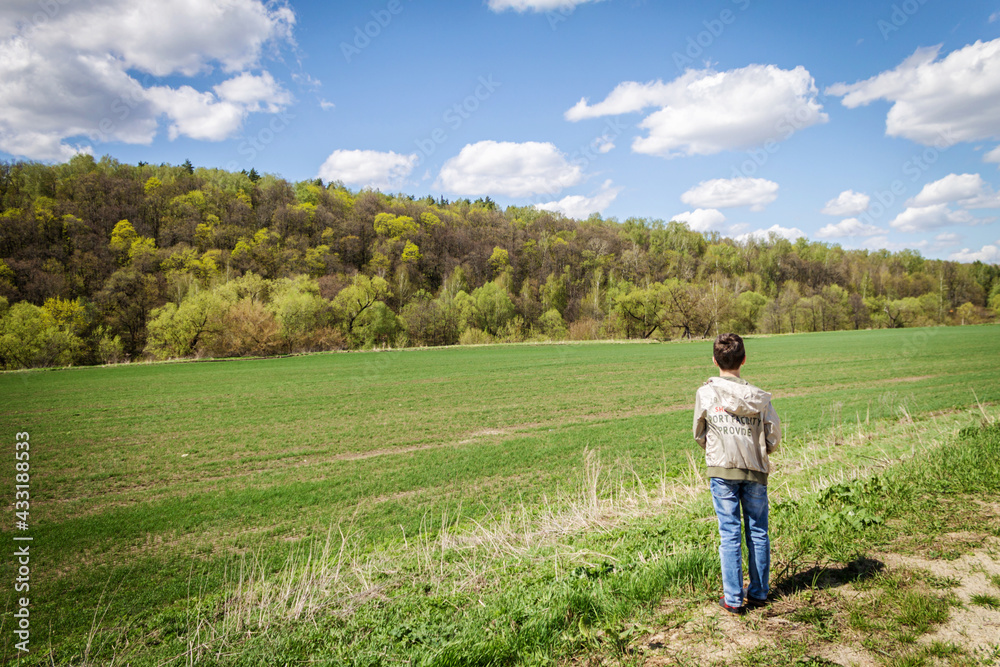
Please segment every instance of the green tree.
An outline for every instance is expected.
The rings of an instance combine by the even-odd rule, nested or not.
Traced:
[[[397,216],[393,214],[384,212],[376,215],[373,224],[375,232],[380,236],[392,239],[398,239],[416,233],[420,227],[411,216]]]
[[[498,247],[494,247],[490,258],[488,262],[495,275],[502,272],[510,266],[508,250]]]
[[[711,319],[703,302],[702,294],[696,285],[671,278],[658,288],[661,293],[658,297],[663,303],[665,321],[673,329],[679,330],[680,335],[689,339],[697,335],[703,337],[707,335],[712,325]]]
[[[657,282],[644,289],[627,283],[618,288],[614,301],[614,310],[621,318],[625,326],[625,335],[630,338],[638,337],[643,338],[649,338],[656,330],[665,328],[667,314],[665,307],[663,286]]]
[[[515,314],[514,304],[507,291],[495,282],[489,282],[472,292],[471,297],[475,306],[475,317],[478,328],[492,335],[496,335],[500,330]]]
[[[986,298],[986,304],[988,308],[998,315],[1000,315],[1000,276],[998,276],[993,282],[990,290]],[[1000,267],[996,271],[1000,274]]]
[[[824,330],[836,330],[848,328],[850,322],[850,295],[845,289],[836,284],[832,284],[822,287],[821,294],[824,302]]]
[[[242,299],[248,299],[254,302],[263,304],[269,302],[273,284],[271,280],[266,279],[260,275],[250,271],[236,279],[230,280],[218,286],[216,290],[227,302],[233,304]]]
[[[990,297],[989,304],[990,309],[997,315],[1000,316],[1000,291],[999,291]]]
[[[741,274],[742,263],[737,248],[729,243],[718,243],[709,245],[704,255],[702,264],[708,271],[721,273],[724,275],[733,276]]]
[[[401,255],[401,261],[405,264],[410,264],[415,263],[421,259],[422,257],[418,246],[411,241],[407,240]]]
[[[391,346],[395,341],[397,336],[402,330],[402,322],[383,301],[375,301],[372,305],[359,315],[355,322],[354,331],[355,336],[363,347]]]
[[[47,326],[54,326],[59,329],[75,336],[83,336],[88,326],[88,311],[81,298],[70,300],[57,297],[46,300],[42,307],[44,321]]]
[[[567,328],[566,323],[561,314],[557,309],[553,308],[545,312],[539,319],[539,325],[544,336],[553,340],[562,340],[566,338],[567,334]]]
[[[132,245],[139,237],[130,221],[126,219],[122,219],[116,224],[112,232],[109,247],[119,258],[119,263],[124,263],[127,258]]]
[[[565,273],[558,275],[550,273],[547,277],[544,285],[540,288],[540,292],[542,307],[544,311],[554,309],[559,312],[560,316],[564,313],[568,304],[569,297],[568,290],[568,275]]]
[[[127,219],[122,219],[115,226],[112,232],[109,247],[118,259],[119,264],[124,265],[130,264],[138,267],[142,272],[149,272],[153,269],[151,265],[156,256],[156,247],[153,239],[138,235],[131,222]]]
[[[729,327],[734,333],[745,334],[755,333],[758,329],[759,323],[763,316],[768,300],[765,296],[753,291],[747,291],[740,294],[735,300],[733,310],[733,318]]]
[[[170,302],[159,308],[154,309],[150,314],[145,352],[159,359],[178,358],[199,354],[205,351],[219,348],[216,340],[221,334],[225,315],[234,302],[226,300],[222,293],[208,290],[198,292],[186,298],[179,304]]]
[[[193,287],[208,288],[222,273],[219,265],[221,261],[221,252],[217,250],[211,250],[201,254],[195,249],[182,247],[165,258],[161,263],[160,267],[164,274],[168,289],[167,293],[178,304]]]
[[[282,237],[265,226],[256,232],[249,238],[244,237],[237,242],[231,254],[231,259],[237,268],[262,274],[266,278],[272,278],[277,276],[282,268],[283,244]]]
[[[83,341],[72,332],[61,328],[43,308],[22,301],[7,308],[0,320],[0,364],[7,369],[70,365],[80,358],[83,351]]]
[[[126,354],[133,358],[145,348],[147,317],[159,297],[156,276],[144,274],[134,267],[127,267],[117,271],[108,278],[101,290],[95,297],[103,312],[105,323],[110,326],[112,335],[120,335]]]
[[[276,281],[271,294],[271,307],[275,314],[279,325],[279,334],[283,340],[286,352],[306,351],[323,347],[317,335],[333,324],[333,311],[331,303],[322,297],[316,280],[300,276],[293,279],[284,279]]]
[[[433,299],[431,295],[421,290],[413,298],[402,310],[400,318],[411,345],[420,346],[452,345],[457,344],[461,332],[457,308],[453,307],[450,298]]]
[[[0,293],[13,293],[15,289],[14,285],[15,275],[12,269],[0,258]]]
[[[363,274],[356,274],[352,279],[350,284],[338,293],[333,301],[334,314],[337,321],[341,323],[347,336],[353,340],[358,341],[358,333],[354,330],[358,323],[358,318],[370,308],[392,295],[388,284],[383,278],[377,277],[370,278]]]
[[[145,182],[143,186],[143,193],[148,196],[157,194],[163,186],[162,180],[155,176],[150,176]]]
[[[329,272],[331,263],[336,262],[336,255],[330,252],[330,245],[323,244],[307,249],[304,260],[305,267],[309,276],[315,278],[325,275]]]
[[[970,324],[976,324],[981,322],[981,318],[979,317],[978,308],[970,302],[966,302],[955,309],[955,316],[961,325]]]

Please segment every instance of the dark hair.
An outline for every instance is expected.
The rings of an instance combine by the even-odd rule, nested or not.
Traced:
[[[714,343],[713,354],[714,358],[720,369],[728,371],[733,371],[739,369],[746,357],[745,350],[742,338],[738,335],[734,333],[725,333],[718,336]]]

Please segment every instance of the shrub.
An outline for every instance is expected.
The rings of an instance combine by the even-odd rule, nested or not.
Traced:
[[[507,343],[524,341],[526,336],[526,329],[524,319],[520,316],[515,316],[501,326],[497,334],[496,341]]]
[[[597,320],[590,318],[578,320],[569,324],[567,337],[571,340],[597,340],[601,339],[601,324]]]
[[[272,312],[259,302],[248,297],[242,299],[230,308],[223,318],[220,335],[213,339],[213,349],[208,350],[211,356],[224,356],[268,355],[277,353],[283,344],[280,334],[280,325]]]
[[[548,338],[554,340],[562,340],[566,338],[567,334],[567,329],[565,321],[559,311],[555,308],[551,308],[544,313],[539,319],[539,325],[543,334]]]
[[[459,344],[464,345],[470,345],[487,344],[493,342],[493,337],[489,334],[479,329],[472,327],[470,327],[463,332],[459,339]]]

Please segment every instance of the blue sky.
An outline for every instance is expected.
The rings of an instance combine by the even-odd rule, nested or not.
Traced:
[[[490,196],[500,204],[533,205],[579,217],[683,219],[694,228],[739,238],[769,231],[858,248],[918,249],[926,257],[1000,262],[1000,2],[922,0],[815,3],[736,0],[684,3],[631,0],[380,0],[373,2],[262,2],[258,0],[174,0],[152,4],[129,0],[9,0],[0,9],[0,158],[62,161],[80,150],[132,162],[139,160],[274,173],[293,181],[314,178],[446,198]]]

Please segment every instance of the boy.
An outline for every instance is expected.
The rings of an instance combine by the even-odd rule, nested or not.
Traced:
[[[771,395],[740,378],[740,369],[746,359],[743,341],[739,335],[728,333],[719,335],[714,342],[713,363],[719,370],[719,377],[712,377],[696,391],[693,428],[694,438],[705,451],[714,506],[719,521],[720,549],[724,597],[718,603],[727,611],[738,614],[746,609],[745,605],[757,607],[766,603],[769,588],[770,549],[768,526],[767,476],[771,469],[768,456],[776,450],[781,437],[780,421],[771,403]],[[741,508],[748,552],[749,588],[743,589],[741,549]]]

